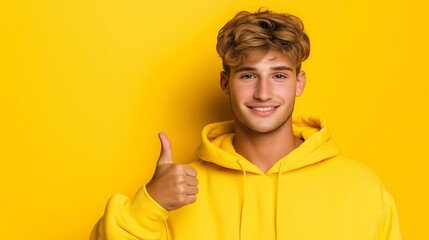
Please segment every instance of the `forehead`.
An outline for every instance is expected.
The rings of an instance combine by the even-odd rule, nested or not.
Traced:
[[[290,57],[286,54],[281,51],[273,49],[271,49],[267,51],[254,51],[248,52],[246,57],[242,60],[244,61],[237,67],[248,66],[254,66],[260,64],[265,64],[272,65],[270,64],[278,65],[282,65],[293,68],[295,67],[295,65]]]

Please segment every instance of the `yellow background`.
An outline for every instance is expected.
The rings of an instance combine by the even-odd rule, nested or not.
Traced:
[[[307,72],[307,89],[297,102],[296,113],[318,115],[325,117],[336,141],[346,156],[364,163],[376,172],[396,199],[405,239],[427,239],[429,209],[428,116],[429,21],[426,1],[410,0],[404,1],[388,0],[334,1],[302,0],[262,1],[252,0],[182,1],[42,0],[32,1],[0,0],[0,105],[1,109],[0,176],[0,239],[87,239],[93,225],[102,214],[107,199],[117,191],[131,196],[151,175],[159,152],[158,131],[165,131],[172,139],[175,162],[190,161],[199,142],[200,129],[207,123],[229,118],[229,110],[218,84],[221,63],[215,51],[215,42],[218,29],[238,11],[244,9],[253,11],[262,6],[273,10],[293,13],[302,18],[312,41],[312,53],[302,68]]]

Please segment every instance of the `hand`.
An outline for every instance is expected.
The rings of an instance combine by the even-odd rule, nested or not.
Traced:
[[[159,138],[161,142],[161,151],[154,174],[150,182],[146,185],[146,189],[150,196],[160,205],[168,211],[174,210],[196,201],[196,195],[198,192],[197,184],[198,186],[197,172],[193,167],[183,164],[174,164],[172,160],[172,153],[171,144],[167,136],[163,133],[159,133]]]

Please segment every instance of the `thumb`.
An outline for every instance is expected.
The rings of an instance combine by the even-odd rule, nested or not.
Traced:
[[[166,134],[165,134],[161,132],[158,135],[159,138],[161,143],[161,150],[160,155],[158,160],[157,165],[158,166],[165,164],[172,164],[172,149],[170,141]]]

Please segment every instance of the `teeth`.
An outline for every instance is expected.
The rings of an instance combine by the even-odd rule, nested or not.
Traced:
[[[256,109],[255,110],[264,112],[265,111],[269,111],[275,108],[273,107],[255,107],[252,109]]]

